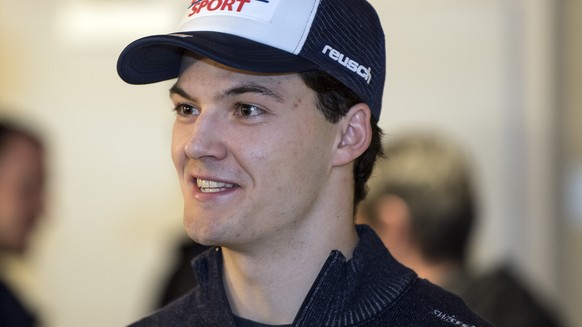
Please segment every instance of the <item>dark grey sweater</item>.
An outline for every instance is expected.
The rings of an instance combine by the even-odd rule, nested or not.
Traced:
[[[413,271],[403,266],[394,259],[374,232],[365,225],[357,226],[360,239],[351,260],[347,261],[339,251],[332,251],[305,299],[292,326],[424,326],[449,327],[492,326],[476,315],[456,296],[418,277]],[[133,327],[166,326],[235,326],[233,318],[222,283],[222,256],[220,248],[213,248],[202,254],[193,261],[193,266],[199,282],[199,286],[184,296],[149,316],[131,325]]]

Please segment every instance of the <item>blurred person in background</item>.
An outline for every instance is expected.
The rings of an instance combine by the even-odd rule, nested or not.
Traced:
[[[459,146],[444,136],[434,133],[419,133],[409,132],[391,140],[385,148],[386,158],[379,161],[370,183],[370,194],[367,200],[360,205],[358,212],[358,222],[371,225],[397,260],[416,271],[418,275],[460,296],[476,312],[495,326],[505,327],[560,326],[555,317],[537,301],[508,266],[503,266],[488,274],[476,276],[469,271],[467,261],[470,235],[477,218],[479,209],[469,160]]]
[[[43,206],[45,171],[43,158],[44,154],[42,142],[35,134],[15,124],[0,120],[0,261],[8,255],[22,255],[28,247],[31,233],[43,211]],[[24,306],[4,282],[0,278],[0,327],[24,327],[36,325],[36,319]]]

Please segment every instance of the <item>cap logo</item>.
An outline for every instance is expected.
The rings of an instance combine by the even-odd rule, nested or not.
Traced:
[[[280,0],[192,0],[187,16],[191,18],[212,15],[242,15],[251,18],[266,21],[271,21]]]
[[[372,76],[371,71],[371,67],[366,68],[366,67],[351,59],[342,53],[328,45],[326,45],[322,51],[323,54],[327,54],[331,59],[339,63],[351,71],[356,73],[365,80],[369,84],[371,81]]]

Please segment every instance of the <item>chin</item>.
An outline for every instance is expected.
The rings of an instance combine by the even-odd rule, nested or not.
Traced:
[[[186,232],[190,239],[199,244],[206,246],[215,246],[219,245],[218,243],[210,238],[208,238],[202,237],[197,234],[192,233],[187,230]]]
[[[197,218],[188,218],[186,215],[184,218],[184,228],[188,236],[194,241],[200,244],[207,246],[212,246],[219,245],[219,243],[212,228],[208,224],[204,224],[199,217]]]

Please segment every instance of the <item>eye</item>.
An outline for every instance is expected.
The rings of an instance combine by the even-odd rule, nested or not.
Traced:
[[[235,110],[235,114],[244,118],[250,118],[258,116],[264,114],[265,110],[264,110],[259,107],[255,105],[249,104],[239,104],[236,111]]]
[[[174,107],[174,111],[180,116],[187,117],[187,116],[198,115],[199,112],[198,109],[190,105],[184,104],[178,104]]]

